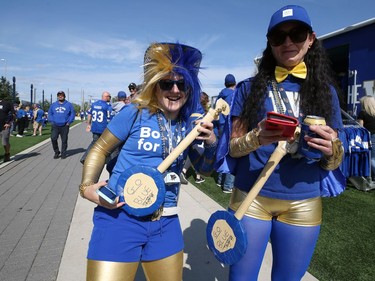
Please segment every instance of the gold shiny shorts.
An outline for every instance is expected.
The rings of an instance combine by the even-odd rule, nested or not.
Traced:
[[[321,224],[322,216],[322,203],[320,197],[311,198],[303,200],[284,200],[265,197],[257,196],[248,209],[245,215],[254,218],[262,220],[270,220],[275,219],[290,225],[303,226],[316,226]],[[247,194],[247,193],[234,187],[230,202],[229,208],[235,211],[237,210]]]

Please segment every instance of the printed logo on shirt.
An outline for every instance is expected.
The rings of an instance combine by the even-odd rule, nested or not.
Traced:
[[[64,107],[56,107],[55,111],[58,113],[64,113],[66,110],[66,108]]]
[[[156,140],[159,140],[161,136],[159,130],[153,130],[149,127],[141,127],[140,133],[140,137],[138,141],[138,147],[137,145],[138,150],[142,150],[156,152],[157,148],[160,147],[160,142]]]

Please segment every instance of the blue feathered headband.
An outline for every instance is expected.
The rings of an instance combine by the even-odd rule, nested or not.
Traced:
[[[185,105],[182,109],[182,114],[187,117],[196,110],[196,107],[200,101],[201,89],[200,82],[198,78],[202,56],[201,52],[197,49],[190,46],[177,43],[152,43],[145,52],[144,61],[144,82],[147,84],[156,84],[162,77],[167,75],[172,72],[180,75],[184,78],[185,82],[189,89],[188,92],[189,96]]]

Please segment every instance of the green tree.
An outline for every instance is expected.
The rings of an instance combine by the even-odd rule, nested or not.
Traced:
[[[13,87],[7,79],[3,76],[2,76],[0,80],[0,99],[10,101],[8,102],[12,102],[13,100],[13,94],[12,96],[13,91]],[[16,93],[16,102],[18,101],[19,103],[18,93]]]
[[[85,101],[83,106],[82,110],[87,111],[90,107],[91,106],[89,102]]]
[[[47,112],[50,106],[51,105],[49,100],[48,99],[44,99],[44,105],[43,103],[40,99],[38,103],[41,107],[41,109],[45,111],[46,112]]]
[[[78,114],[80,112],[81,108],[81,106],[74,103],[72,103],[73,106],[76,114]]]

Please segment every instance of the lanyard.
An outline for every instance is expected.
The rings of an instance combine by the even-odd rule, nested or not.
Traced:
[[[277,111],[282,114],[286,114],[290,116],[296,117],[292,109],[288,98],[284,89],[283,88],[279,88],[278,85],[275,80],[273,80],[271,81],[272,85],[272,90],[274,98]],[[282,100],[283,101],[286,108],[286,112],[282,104]]]

